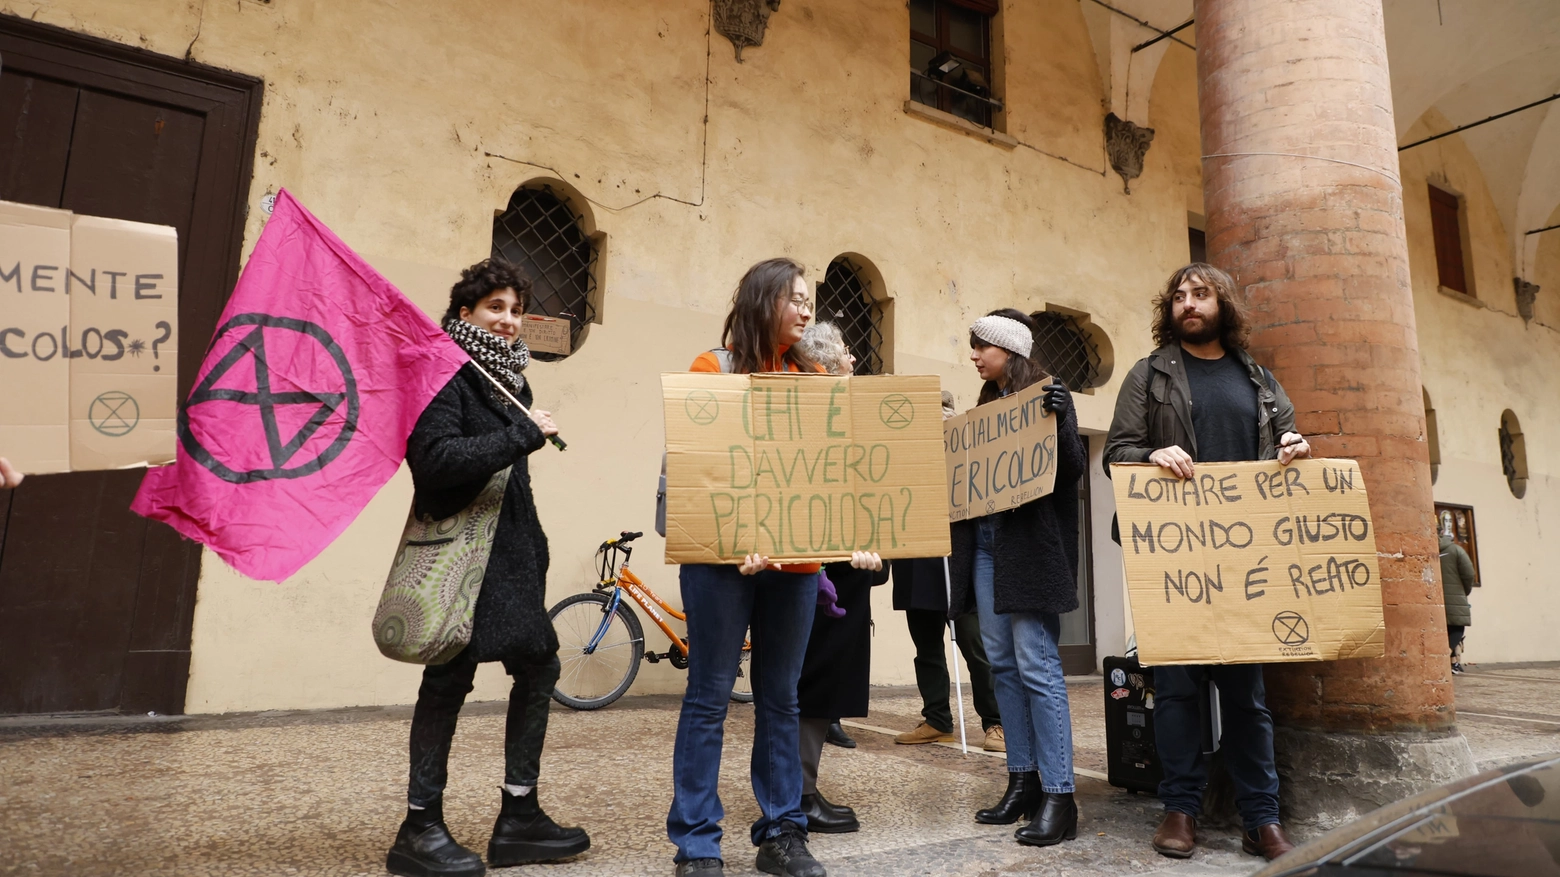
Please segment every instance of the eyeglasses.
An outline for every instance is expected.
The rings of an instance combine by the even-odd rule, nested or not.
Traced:
[[[813,313],[814,309],[812,304],[808,298],[791,298],[788,302],[800,312]]]

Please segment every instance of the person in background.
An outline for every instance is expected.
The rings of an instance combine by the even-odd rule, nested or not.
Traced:
[[[951,683],[945,648],[948,592],[944,558],[892,560],[893,609],[904,611],[909,633],[916,650],[913,664],[919,693],[923,701],[922,720],[914,729],[895,736],[895,744],[911,745],[953,741],[954,718],[949,706]],[[984,730],[983,750],[1006,752],[998,704],[994,693],[990,667],[981,638],[978,613],[972,610],[961,614],[952,622],[956,641],[968,667],[975,709]],[[953,395],[945,389],[942,393],[942,412],[944,421],[956,414]]]
[[[497,258],[466,268],[451,292],[443,327],[454,341],[530,410],[528,417],[469,363],[446,384],[420,416],[408,441],[406,457],[414,482],[416,512],[438,519],[451,517],[471,504],[496,472],[510,468],[494,541],[477,602],[469,646],[446,664],[425,666],[411,725],[408,810],[387,858],[387,870],[406,877],[478,877],[486,871],[481,857],[453,840],[443,819],[442,798],[457,719],[479,663],[500,661],[513,680],[505,729],[501,805],[488,848],[488,864],[498,867],[563,858],[583,853],[591,843],[584,829],[559,827],[539,806],[537,785],[552,692],[559,675],[558,644],[544,601],[549,558],[547,541],[538,518],[528,472],[528,457],[558,431],[548,412],[531,408],[532,388],[522,373],[529,355],[518,329],[532,285],[515,266]]]
[[[24,479],[24,475],[15,468],[7,459],[0,457],[0,488],[11,489],[20,485]]]
[[[1102,463],[1108,475],[1110,463],[1154,463],[1181,478],[1192,478],[1198,462],[1276,460],[1283,465],[1310,455],[1310,446],[1295,429],[1294,408],[1277,380],[1245,351],[1248,328],[1244,299],[1230,276],[1212,265],[1194,262],[1174,272],[1154,302],[1153,337],[1159,348],[1133,366],[1120,389]],[[1202,728],[1198,694],[1210,677],[1218,688],[1222,728],[1221,745],[1244,826],[1242,850],[1272,860],[1293,848],[1279,821],[1279,782],[1274,758],[1272,716],[1265,704],[1265,685],[1262,664],[1164,665],[1153,668],[1156,687],[1155,740],[1165,773],[1158,792],[1166,811],[1151,845],[1167,858],[1191,857],[1209,768],[1202,752]]]
[[[798,683],[819,593],[818,563],[772,566],[766,556],[748,555],[740,565],[683,564],[679,575],[690,648],[687,681],[675,738],[673,758],[673,798],[667,817],[667,835],[675,846],[676,877],[715,877],[725,872],[721,849],[723,809],[718,792],[725,717],[744,642],[751,632],[751,659],[755,720],[750,779],[761,812],[750,831],[759,871],[791,877],[825,877],[826,869],[808,852],[808,821],[801,804],[803,773],[799,757]],[[695,372],[815,372],[820,370],[797,346],[813,314],[802,265],[787,258],[775,258],[752,265],[740,280],[724,325],[721,349],[700,354],[690,369]]]
[[[888,572],[878,553],[854,550],[851,560],[826,563],[819,580],[832,586],[832,595],[821,589],[797,690],[800,712],[800,752],[803,771],[802,808],[807,817],[809,832],[844,833],[860,830],[859,820],[853,808],[829,802],[816,787],[823,746],[830,727],[844,717],[865,717],[868,712],[872,626],[870,588],[887,582]],[[833,375],[851,375],[856,362],[836,325],[817,322],[806,329],[799,345],[805,355]]]
[[[1070,709],[1059,649],[1060,615],[1077,608],[1078,512],[1075,487],[1088,465],[1069,389],[1058,381],[1043,387],[1042,408],[1056,416],[1055,491],[1012,509],[951,524],[949,617],[954,619],[976,605],[1005,735],[1009,786],[996,806],[975,813],[978,823],[1011,824],[1023,816],[1034,817],[1014,834],[1024,845],[1045,846],[1076,838],[1077,823]],[[1027,389],[1045,374],[1032,356],[1035,323],[1027,314],[1005,307],[980,318],[970,328],[971,360],[984,383],[977,403],[984,404]]]
[[[1469,599],[1472,589],[1478,583],[1470,557],[1463,548],[1454,541],[1448,532],[1439,535],[1439,553],[1443,583],[1443,596],[1451,657],[1451,669],[1454,674],[1463,674],[1463,667],[1459,659],[1458,650],[1464,639],[1466,627],[1471,625],[1471,605]]]

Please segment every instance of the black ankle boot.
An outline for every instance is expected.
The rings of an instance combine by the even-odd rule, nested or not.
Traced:
[[[994,807],[978,811],[975,816],[976,822],[984,824],[1012,824],[1022,818],[1031,818],[1040,807],[1043,796],[1039,774],[1034,771],[1024,772],[1010,772],[1007,790],[1001,799]]]
[[[848,833],[858,831],[860,827],[858,819],[851,808],[831,804],[819,793],[801,795],[801,808],[807,819],[807,830],[812,833]]]
[[[482,877],[485,873],[485,867],[480,856],[456,842],[449,833],[442,816],[442,800],[434,802],[422,810],[409,809],[386,860],[386,868],[392,874],[404,877]]]
[[[1062,841],[1075,839],[1077,832],[1078,811],[1072,793],[1045,793],[1043,804],[1037,816],[1027,825],[1015,832],[1015,839],[1021,844],[1033,846],[1046,846],[1056,844]]]
[[[501,790],[502,805],[488,848],[488,863],[496,867],[502,867],[568,858],[584,852],[591,846],[588,834],[581,828],[559,826],[539,808],[538,790],[533,788],[530,793],[518,797]]]

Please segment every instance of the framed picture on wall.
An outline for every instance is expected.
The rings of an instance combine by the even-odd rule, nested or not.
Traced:
[[[1438,534],[1449,536],[1467,552],[1474,566],[1477,579],[1475,586],[1482,585],[1482,572],[1480,568],[1473,508],[1469,506],[1449,503],[1435,503]]]

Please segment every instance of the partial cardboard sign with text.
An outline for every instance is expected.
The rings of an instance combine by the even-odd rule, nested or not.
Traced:
[[[935,376],[884,376],[840,377],[817,375],[676,373],[662,375],[667,441],[667,563],[738,563],[746,554],[764,554],[776,563],[848,559],[853,550],[874,551],[886,558],[945,556],[950,552],[940,448],[940,387]]]
[[[1005,511],[1052,493],[1055,481],[1056,419],[1041,407],[1046,381],[1040,381],[1020,392],[976,407],[943,423],[948,499],[948,520],[957,521]]]
[[[5,386],[5,404],[0,405],[0,448],[24,472],[40,474],[165,463],[174,459],[177,409],[178,246],[174,228],[74,214],[0,201],[0,296],[7,304],[0,312],[0,386]]]
[[[520,320],[519,335],[530,350],[541,352],[567,355],[572,352],[571,339],[571,324],[570,320],[531,314],[527,314]]]
[[[1197,463],[1194,478],[1182,479],[1157,466],[1112,464],[1111,472],[1140,661],[1146,665],[1296,662],[1383,656],[1385,644],[1380,573],[1367,491],[1357,463],[1351,459],[1294,460],[1287,468],[1277,462]]]

